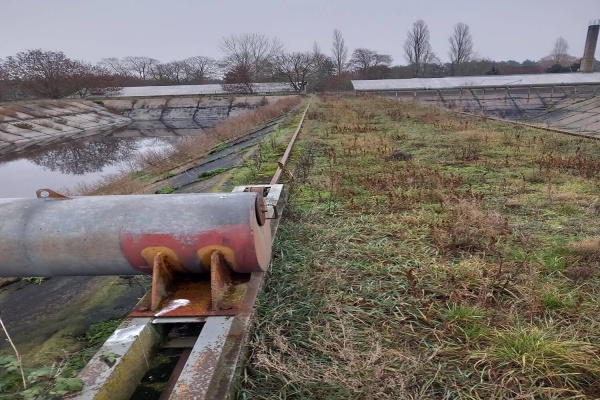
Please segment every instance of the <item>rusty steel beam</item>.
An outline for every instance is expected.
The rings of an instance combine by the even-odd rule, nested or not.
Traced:
[[[0,199],[0,253],[2,257],[0,264],[0,276],[16,277],[23,276],[118,275],[151,274],[155,255],[165,253],[168,265],[175,271],[190,273],[209,273],[212,253],[216,250],[222,253],[226,264],[232,271],[242,273],[259,272],[267,269],[271,255],[271,237],[270,224],[265,222],[266,207],[262,196],[256,193],[189,194],[68,197],[60,197],[49,190],[40,190],[42,197],[37,199]]]
[[[296,139],[299,133],[308,110],[312,101],[312,95],[296,129],[287,147],[276,171],[270,183],[272,185],[276,185],[285,169],[285,166],[290,154]]]
[[[210,317],[206,322],[186,362],[168,399],[171,400],[209,400],[214,398],[210,393],[211,386],[215,384],[213,379],[213,375],[215,368],[219,364],[228,335],[234,320],[234,317]]]

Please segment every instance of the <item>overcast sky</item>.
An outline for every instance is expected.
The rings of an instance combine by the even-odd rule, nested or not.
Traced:
[[[405,64],[402,47],[412,23],[421,18],[429,25],[433,50],[444,61],[448,60],[448,37],[457,21],[470,25],[475,49],[480,55],[497,60],[539,59],[550,52],[557,37],[563,36],[570,46],[569,52],[576,57],[582,56],[588,24],[591,19],[600,19],[600,0],[327,0],[118,0],[0,0],[0,59],[26,49],[60,50],[72,58],[96,62],[105,57],[149,56],[165,62],[197,55],[220,58],[219,42],[224,35],[256,32],[278,37],[289,51],[310,50],[317,41],[325,52],[330,53],[332,33],[335,28],[341,31],[349,48],[366,47],[392,56],[395,64]]]

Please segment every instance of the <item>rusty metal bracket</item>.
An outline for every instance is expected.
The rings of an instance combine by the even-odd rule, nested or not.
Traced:
[[[258,222],[260,226],[264,225],[266,219],[266,215],[268,212],[267,205],[264,199],[268,194],[269,188],[267,187],[260,187],[248,187],[246,191],[255,193],[259,194],[256,200],[256,213]]]
[[[229,270],[226,265],[225,259],[222,253],[218,251],[214,251],[211,256],[211,310],[216,311],[223,308],[223,299],[227,292],[231,284],[231,275]]]
[[[164,299],[168,297],[169,293],[172,292],[174,286],[173,279],[174,281],[173,271],[168,262],[167,255],[159,251],[154,257],[153,268],[153,272],[151,294],[151,302],[150,311],[157,311]]]
[[[271,206],[272,210],[273,211],[269,214],[268,212],[266,219],[275,219],[279,218],[279,213],[275,204],[269,204],[266,206]]]
[[[61,194],[54,191],[50,189],[45,188],[43,189],[38,189],[36,192],[36,197],[39,198],[46,199],[44,198],[59,199],[72,199],[69,197]]]
[[[275,204],[269,204],[263,200],[260,205],[257,209],[257,214],[262,215],[265,220],[273,219],[277,219],[279,216],[279,214]],[[260,194],[263,198],[267,198],[270,192],[271,186],[266,185],[262,186],[250,186],[245,188],[243,192],[252,192]],[[271,212],[269,212],[268,206],[272,207],[271,208]],[[264,221],[260,222],[261,226],[264,224]]]
[[[238,313],[244,301],[250,278],[250,274],[243,274],[232,272],[222,252],[215,250],[211,254],[210,277],[206,275],[188,275],[179,273],[171,264],[168,255],[163,252],[156,253],[153,259],[153,270],[152,289],[140,301],[130,314],[131,317],[158,317],[163,318],[204,317],[222,315],[234,315]]]

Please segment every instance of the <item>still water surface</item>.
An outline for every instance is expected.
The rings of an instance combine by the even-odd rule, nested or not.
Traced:
[[[78,184],[96,182],[106,175],[116,173],[122,170],[128,170],[136,155],[158,149],[168,149],[175,141],[183,139],[174,133],[165,131],[162,136],[150,137],[142,133],[137,137],[120,137],[111,135],[107,136],[88,138],[55,145],[50,145],[38,150],[24,152],[16,155],[0,158],[0,198],[33,198],[37,189],[48,188],[59,192],[65,189],[75,189]]]

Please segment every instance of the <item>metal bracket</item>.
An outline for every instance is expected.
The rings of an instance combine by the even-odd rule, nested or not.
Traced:
[[[210,277],[206,274],[191,275],[180,274],[171,264],[167,255],[163,252],[157,252],[153,259],[152,288],[140,301],[131,313],[130,317],[190,318],[222,315],[235,315],[240,312],[240,308],[243,304],[250,279],[250,274],[240,274],[231,272],[222,253],[216,250],[211,253]]]
[[[57,199],[71,199],[70,197],[60,194],[50,189],[37,189],[36,194],[37,198],[42,198],[42,199],[46,198]]]
[[[270,215],[267,212],[267,216],[266,219],[275,219],[279,218],[279,214],[277,208],[275,204],[267,204],[267,206],[271,206],[272,207],[272,211]]]
[[[257,212],[261,212],[265,220],[272,219],[277,219],[279,216],[279,214],[275,204],[270,204],[265,202]],[[249,186],[244,189],[244,192],[252,192],[260,194],[263,198],[267,198],[270,192],[271,186]],[[269,214],[269,205],[273,209]]]
[[[214,251],[211,256],[211,308],[214,312],[223,308],[223,299],[231,284],[231,275],[228,268],[226,267],[226,263],[222,253],[218,251]]]
[[[153,272],[151,294],[151,302],[150,311],[157,311],[163,301],[169,294],[172,290],[174,285],[173,282],[173,272],[169,265],[167,256],[163,252],[158,252],[154,257],[153,268]]]

